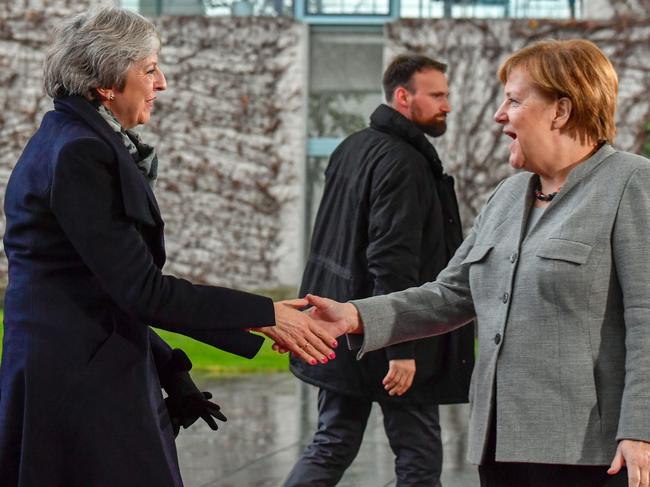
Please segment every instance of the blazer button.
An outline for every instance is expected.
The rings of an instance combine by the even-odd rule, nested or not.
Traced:
[[[509,296],[508,292],[505,292],[502,297],[502,300],[504,304],[508,302]]]
[[[518,256],[516,252],[514,252],[510,257],[510,261],[511,263],[515,263],[517,259],[517,255]]]
[[[494,338],[494,341],[496,345],[500,345],[499,344],[501,341],[501,335],[498,333],[497,333]]]

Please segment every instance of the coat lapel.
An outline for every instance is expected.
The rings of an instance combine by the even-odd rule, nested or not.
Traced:
[[[104,140],[113,148],[117,158],[122,197],[125,211],[128,217],[150,226],[164,226],[155,197],[148,183],[137,167],[132,157],[116,133],[104,121],[90,102],[79,96],[70,96],[65,98],[55,99],[54,104],[56,109],[74,113],[86,123]]]
[[[79,96],[71,96],[54,100],[55,110],[73,114],[81,119],[113,149],[117,160],[121,193],[125,214],[131,219],[143,225],[138,229],[147,244],[158,267],[162,268],[166,260],[163,231],[164,225],[156,199],[148,183],[119,137],[104,121],[90,102]]]
[[[518,244],[518,248],[520,251],[521,246],[527,235],[532,232],[526,232],[528,224],[528,221],[533,204],[533,190],[537,183],[539,177],[535,174],[530,174],[530,175],[527,181],[526,189],[523,195],[519,198],[518,205],[521,205],[519,209],[519,213],[521,216],[520,220],[521,224],[519,232]]]

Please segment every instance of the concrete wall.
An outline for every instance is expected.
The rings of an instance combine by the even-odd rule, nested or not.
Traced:
[[[166,271],[200,282],[260,289],[284,284],[295,285],[301,270],[301,195],[305,140],[306,27],[286,19],[177,17],[156,19],[163,40],[162,65],[168,79],[168,90],[159,96],[150,125],[139,129],[144,140],[157,147],[160,161],[159,176],[156,192],[166,224],[166,240],[169,259]],[[0,194],[27,140],[35,131],[44,112],[52,108],[51,102],[41,91],[42,64],[48,41],[48,32],[58,20],[97,2],[25,0],[21,2],[3,2],[0,7],[0,166]],[[6,261],[3,254],[0,260],[0,281],[6,276]],[[0,235],[4,230],[4,218],[0,218]]]
[[[282,284],[295,285],[301,271],[302,171],[305,156],[306,26],[281,18],[166,17],[158,21],[164,47],[160,57],[170,87],[161,97],[150,125],[142,129],[142,135],[157,146],[161,164],[160,179],[156,192],[166,223],[167,271],[196,281],[265,289]]]

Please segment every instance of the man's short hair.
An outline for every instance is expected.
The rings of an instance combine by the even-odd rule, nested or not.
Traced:
[[[390,63],[383,74],[383,87],[385,98],[388,103],[392,102],[395,91],[400,85],[412,93],[413,91],[412,79],[415,73],[430,70],[435,70],[445,74],[447,65],[426,56],[418,54],[409,53],[396,56]]]

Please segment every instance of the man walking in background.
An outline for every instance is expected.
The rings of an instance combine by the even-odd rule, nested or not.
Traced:
[[[393,59],[383,75],[383,86],[387,103],[379,106],[370,117],[370,127],[352,135],[342,142],[332,155],[326,173],[326,182],[313,233],[310,253],[299,294],[312,293],[342,301],[390,293],[432,281],[445,266],[463,239],[452,178],[444,173],[436,151],[424,134],[437,138],[446,131],[446,117],[450,110],[445,65],[422,55],[406,54]],[[318,402],[318,430],[289,475],[284,487],[323,487],[336,485],[358,453],[373,401],[381,406],[386,434],[395,456],[395,470],[398,487],[435,487],[440,485],[442,449],[438,404],[467,402],[468,385],[473,365],[473,327],[464,327],[454,333],[396,345],[368,354],[358,362],[355,352],[339,346],[336,361],[309,368],[292,358],[291,370],[301,380],[319,387]]]

